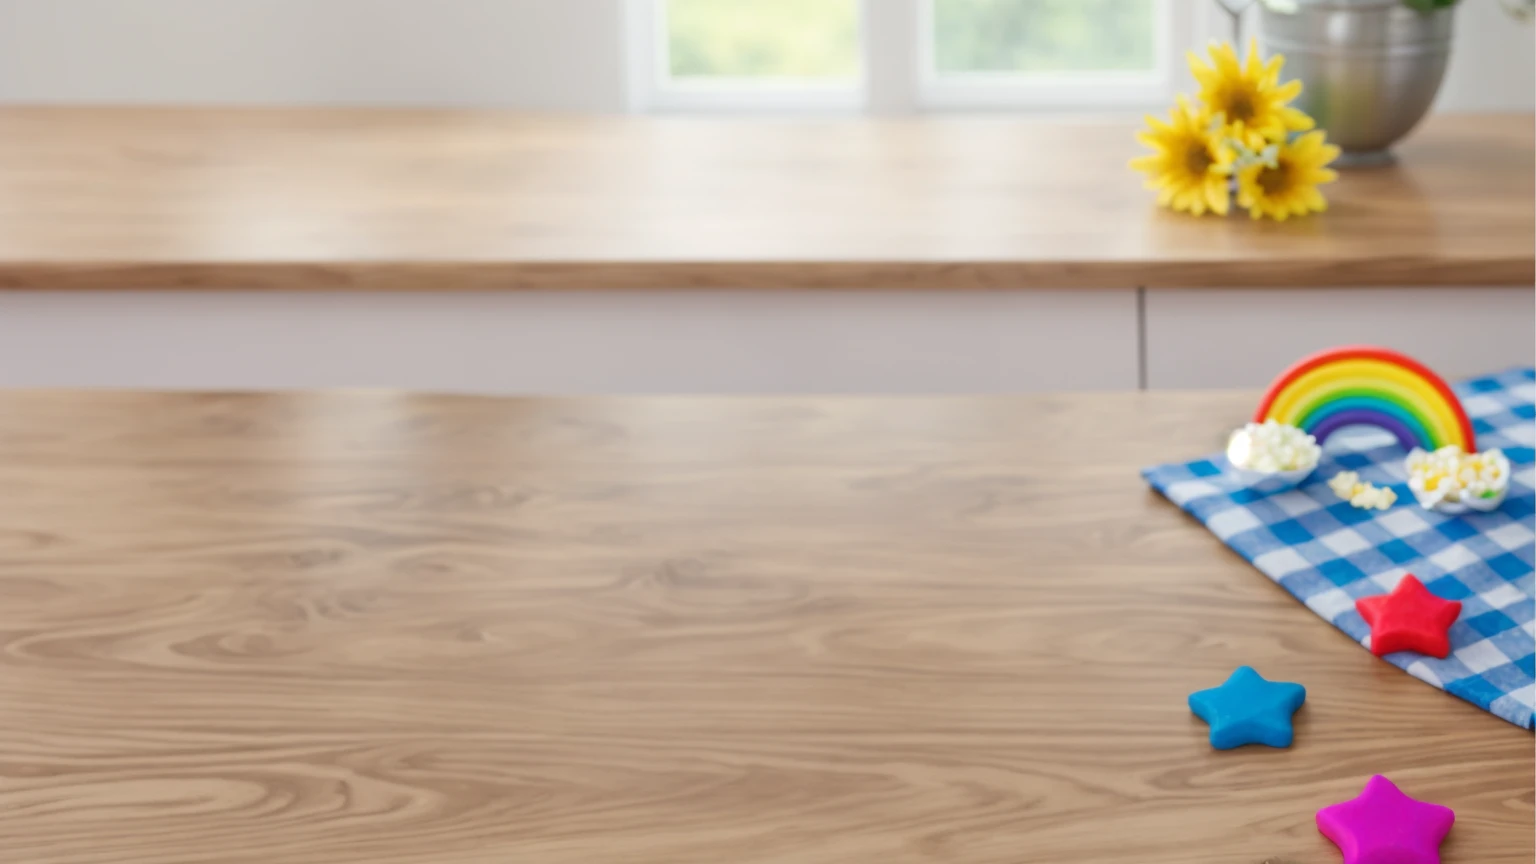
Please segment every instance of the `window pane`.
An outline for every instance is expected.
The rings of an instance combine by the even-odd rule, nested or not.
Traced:
[[[935,69],[941,74],[954,73],[1110,71],[1153,71],[1156,51],[1155,0],[933,0]]]
[[[666,0],[668,68],[674,78],[746,77],[759,78],[849,79],[855,76],[859,65],[858,0]]]

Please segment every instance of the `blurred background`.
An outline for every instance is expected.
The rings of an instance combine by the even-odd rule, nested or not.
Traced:
[[[1146,288],[1131,277],[1117,290],[1006,284],[932,290],[906,283],[784,291],[764,282],[704,290],[685,284],[623,289],[625,274],[543,290],[473,291],[390,273],[394,291],[328,291],[325,266],[499,255],[498,225],[532,225],[530,247],[558,256],[623,261],[663,254],[703,260],[739,254],[743,238],[719,226],[756,226],[777,258],[864,259],[814,235],[794,246],[779,226],[814,221],[812,207],[773,214],[742,198],[705,200],[683,217],[662,178],[679,167],[670,135],[737,150],[725,128],[776,130],[755,141],[800,139],[818,158],[859,142],[887,155],[914,197],[869,202],[868,226],[905,204],[1006,187],[1015,205],[1050,187],[1049,174],[973,176],[980,168],[924,150],[923,176],[871,130],[893,124],[912,140],[1018,142],[999,158],[1025,164],[1040,141],[1079,127],[1124,127],[1092,154],[1106,166],[1102,184],[1052,191],[1104,212],[1082,246],[1115,261],[1150,249],[1196,260],[1291,237],[1317,251],[1351,245],[1324,216],[1300,226],[1190,225],[1156,212],[1124,163],[1137,152],[1132,127],[1195,86],[1183,57],[1212,39],[1262,38],[1261,2],[1197,0],[0,0],[0,286],[0,386],[239,388],[366,386],[497,392],[953,392],[1256,386],[1299,353],[1344,341],[1376,341],[1417,353],[1455,376],[1530,361],[1533,290],[1469,269],[1460,285],[1383,285],[1357,269],[1322,298],[1309,282]],[[1483,129],[1527,129],[1536,100],[1536,38],[1523,0],[1465,0],[1455,5],[1449,59],[1419,139],[1407,138],[1403,163],[1349,188],[1381,188],[1352,209],[1419,207],[1444,239],[1463,208],[1529,235],[1529,173],[1494,178]],[[419,140],[422,175],[449,176],[457,159],[506,148],[493,173],[461,183],[506,193],[502,209],[420,252],[402,232],[403,219],[479,220],[399,176],[374,176],[336,150]],[[584,212],[560,199],[552,161],[608,142],[632,142],[581,174],[613,184],[614,208],[589,186]],[[933,209],[928,219],[952,232],[966,218],[1001,237],[986,255],[1026,254],[1034,229]],[[885,239],[888,249],[940,259],[971,254],[967,236],[924,249],[915,215]],[[317,265],[286,282],[218,277],[253,263]],[[331,207],[330,183],[369,190],[368,209]],[[732,164],[780,169],[799,157],[773,150]],[[1466,196],[1501,184],[1518,187],[1485,207]],[[844,208],[851,193],[833,176],[821,188]],[[653,193],[668,204],[650,209],[631,196]],[[1434,196],[1460,187],[1461,197],[1441,205]],[[697,223],[657,222],[657,211]],[[1274,345],[1246,346],[1256,331]],[[540,141],[537,159],[516,154]]]
[[[873,84],[878,108],[975,107],[955,92],[930,92],[942,79],[991,74],[990,84],[1019,85],[992,100],[1006,109],[1160,109],[1168,94],[1187,84],[1181,53],[1211,38],[1231,38],[1230,18],[1215,0],[221,0],[0,0],[0,100],[12,103],[207,103],[446,105],[579,112],[616,112],[664,105],[680,84],[770,82],[773,90],[848,89],[857,104]],[[1465,0],[1457,7],[1453,59],[1437,102],[1438,111],[1530,111],[1536,78],[1532,28],[1509,13],[1523,9],[1523,0]],[[1072,90],[1072,102],[1028,93],[1027,82]],[[1227,0],[1242,12],[1253,35],[1259,5],[1249,0]],[[1131,86],[1135,73],[1167,84],[1155,94]],[[751,87],[740,87],[731,109],[752,106]],[[1072,72],[1029,82],[1015,73]]]

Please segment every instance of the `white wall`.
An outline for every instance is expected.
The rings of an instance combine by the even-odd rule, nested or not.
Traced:
[[[533,110],[621,111],[625,108],[623,0],[0,0],[0,102],[212,102],[484,105]],[[1494,0],[1462,0],[1453,62],[1438,107],[1443,110],[1531,110],[1536,104],[1536,56],[1531,25],[1513,22]],[[1201,11],[1216,0],[1175,0]]]
[[[625,108],[622,0],[0,0],[0,102],[109,102],[363,104],[389,103],[501,106],[535,110],[621,111]]]
[[[1536,41],[1531,23],[1514,21],[1497,0],[1463,0],[1457,12],[1456,30],[1450,66],[1436,103],[1436,109],[1446,111],[1531,111],[1536,104]]]

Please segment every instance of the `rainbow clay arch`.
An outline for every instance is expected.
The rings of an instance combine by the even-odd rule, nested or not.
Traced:
[[[1466,452],[1475,452],[1475,438],[1469,418],[1452,390],[1438,375],[1406,355],[1375,346],[1345,346],[1314,354],[1297,362],[1274,380],[1254,416],[1255,423],[1271,419],[1303,429],[1322,442],[1339,429],[1355,425],[1371,425],[1389,431],[1407,449],[1418,447],[1428,450],[1454,444]]]

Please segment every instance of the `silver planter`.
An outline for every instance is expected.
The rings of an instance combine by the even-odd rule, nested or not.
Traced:
[[[1312,116],[1342,150],[1341,165],[1381,164],[1392,160],[1389,148],[1411,130],[1429,110],[1443,79],[1450,51],[1454,6],[1423,13],[1407,7],[1398,0],[1300,0],[1294,13],[1263,9],[1261,39],[1267,52],[1285,54],[1284,78],[1301,79],[1304,90],[1294,105]]]

